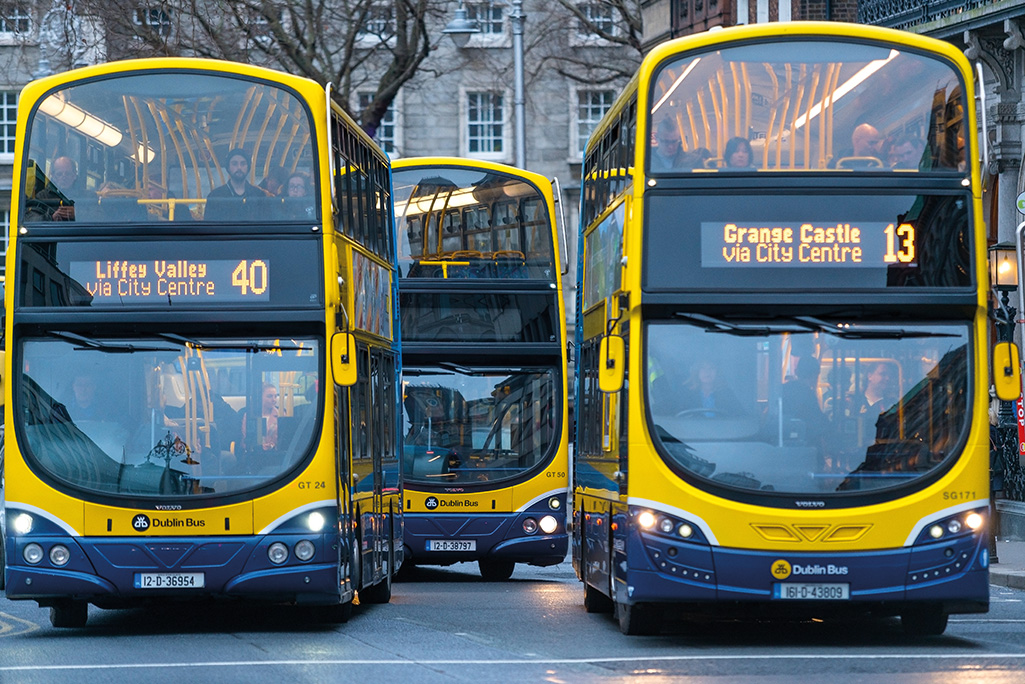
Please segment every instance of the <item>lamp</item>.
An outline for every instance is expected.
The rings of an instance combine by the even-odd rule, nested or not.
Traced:
[[[523,11],[523,0],[508,0],[507,6],[510,7],[509,17],[511,22],[513,45],[514,71],[514,146],[516,167],[525,168],[526,163],[525,136],[524,54],[523,35],[526,15]],[[468,19],[465,7],[461,2],[454,19],[441,32],[450,36],[459,49],[467,45],[471,36],[481,32],[479,22]]]
[[[989,261],[991,281],[991,287],[1002,293],[1013,291],[1018,288],[1018,268],[1015,247],[1012,243],[1004,242],[989,246]],[[1008,295],[1003,294],[1005,301]]]
[[[455,18],[447,24],[442,33],[450,36],[457,48],[462,48],[466,46],[472,36],[481,33],[479,23],[476,19],[472,20],[468,18],[465,6],[461,3],[455,14]]]

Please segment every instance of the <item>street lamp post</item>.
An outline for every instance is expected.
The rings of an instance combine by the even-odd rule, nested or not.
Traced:
[[[991,562],[998,562],[995,539],[998,528],[998,518],[995,504],[996,492],[1004,489],[1004,478],[1008,468],[1016,464],[1018,456],[1017,427],[1013,402],[1000,400],[997,425],[992,429],[995,433],[992,440],[994,447],[991,457],[991,524],[993,532],[990,537]],[[999,342],[1013,342],[1016,308],[1010,304],[1010,293],[1018,289],[1018,265],[1015,247],[1012,243],[999,243],[989,247],[989,258],[991,285],[999,294],[1000,307],[995,316]]]
[[[515,165],[520,168],[526,167],[525,125],[524,60],[524,48],[523,39],[525,20],[523,9],[523,0],[509,0],[509,16],[512,28],[514,79],[514,141]],[[465,6],[461,3],[453,20],[441,32],[450,36],[457,47],[462,48],[466,46],[471,36],[480,33],[479,22],[468,19]]]

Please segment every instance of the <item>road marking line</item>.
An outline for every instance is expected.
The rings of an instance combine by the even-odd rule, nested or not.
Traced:
[[[439,659],[412,660],[406,659],[361,659],[312,661],[304,659],[289,660],[170,663],[130,663],[0,666],[0,672],[37,671],[118,670],[134,670],[150,668],[250,667],[287,666],[350,666],[354,665],[471,666],[494,665],[562,665],[608,663],[713,661],[800,660],[865,660],[872,659],[903,660],[952,660],[961,659],[970,661],[1010,659],[1020,660],[1025,652],[1017,653],[911,654],[902,653],[886,654],[791,654],[713,655],[709,654],[629,656],[616,657],[531,659],[516,658],[476,659],[471,660]]]
[[[1,612],[0,613],[0,638],[26,634],[39,629],[38,625],[32,622]],[[19,624],[21,628],[18,630]]]

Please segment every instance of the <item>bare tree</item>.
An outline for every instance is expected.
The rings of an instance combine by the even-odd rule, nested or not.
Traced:
[[[152,56],[201,56],[270,66],[326,84],[333,84],[333,99],[373,135],[402,85],[411,79],[433,48],[428,28],[444,9],[446,0],[152,0],[78,0],[79,13],[95,16],[106,26],[107,54],[112,58]],[[374,93],[361,111],[355,111],[356,92]]]
[[[552,66],[556,72],[575,82],[599,85],[619,83],[629,79],[640,64],[643,54],[641,45],[642,31],[640,0],[558,0],[542,23],[549,28],[534,42],[547,47],[542,62]],[[614,60],[607,59],[608,47],[619,47]]]

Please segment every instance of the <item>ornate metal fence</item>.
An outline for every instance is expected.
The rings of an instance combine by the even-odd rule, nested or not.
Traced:
[[[858,22],[866,24],[902,29],[959,14],[988,5],[998,4],[1000,0],[861,0],[858,4]]]

